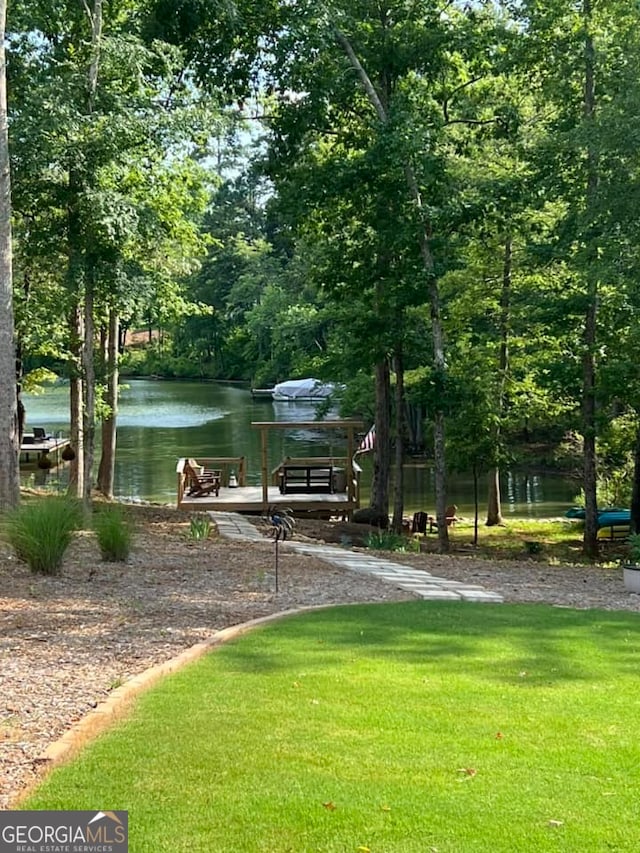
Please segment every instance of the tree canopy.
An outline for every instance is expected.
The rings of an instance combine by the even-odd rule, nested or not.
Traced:
[[[157,330],[146,364],[155,373],[246,380],[261,386],[304,374],[344,383],[344,413],[367,414],[378,425],[373,503],[386,512],[393,445],[397,478],[404,446],[433,455],[439,516],[446,508],[446,469],[452,445],[460,450],[454,463],[496,473],[488,497],[488,524],[501,519],[497,474],[534,435],[556,443],[577,434],[584,450],[583,483],[587,508],[585,550],[593,553],[599,484],[609,465],[630,467],[631,445],[621,454],[613,423],[637,430],[640,390],[637,362],[638,171],[639,9],[616,0],[451,3],[420,0],[265,2],[131,0],[86,4],[18,0],[9,11],[9,123],[15,234],[14,289],[17,340],[25,368],[49,366],[99,387],[107,374],[91,379],[90,344],[113,311],[123,325]],[[141,357],[125,353],[123,365],[142,370]],[[69,316],[84,305],[83,331]],[[446,524],[441,523],[441,546],[446,549]]]

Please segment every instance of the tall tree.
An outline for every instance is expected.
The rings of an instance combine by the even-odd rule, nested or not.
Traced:
[[[20,445],[16,386],[16,354],[14,340],[14,327],[12,269],[11,206],[10,164],[8,136],[5,38],[7,6],[6,0],[0,0],[0,511],[17,506],[19,499],[19,475],[18,462]]]
[[[123,0],[111,3],[67,4],[64,12],[38,0],[17,0],[13,26],[13,134],[18,185],[19,259],[25,282],[30,281],[28,311],[35,311],[51,287],[57,287],[58,303],[48,301],[50,326],[63,308],[70,328],[61,345],[67,357],[71,392],[72,435],[75,451],[73,489],[87,501],[91,491],[98,387],[94,364],[95,330],[113,310],[116,316],[126,310],[136,295],[158,308],[169,301],[179,304],[177,280],[190,272],[202,247],[195,224],[205,205],[204,170],[193,155],[204,150],[212,122],[209,107],[200,103],[197,91],[183,79],[184,67],[180,51],[157,42],[147,46],[141,38],[145,4]],[[37,325],[40,335],[48,331]]]
[[[522,58],[545,101],[539,114],[540,144],[537,164],[540,190],[558,205],[559,213],[553,247],[557,263],[563,263],[571,274],[570,285],[574,298],[575,331],[581,330],[579,348],[572,349],[580,364],[580,430],[583,441],[583,484],[586,512],[583,548],[588,557],[597,553],[597,516],[598,434],[618,404],[614,399],[614,384],[603,382],[603,373],[615,349],[608,344],[613,339],[611,323],[620,292],[630,289],[631,279],[623,270],[627,253],[626,243],[632,231],[637,240],[637,216],[621,201],[635,184],[637,157],[622,142],[637,132],[636,110],[628,108],[631,100],[637,100],[637,85],[629,71],[638,58],[637,32],[640,14],[635,4],[589,0],[567,5],[550,0],[541,3],[524,1],[515,8],[522,19],[524,54]]]

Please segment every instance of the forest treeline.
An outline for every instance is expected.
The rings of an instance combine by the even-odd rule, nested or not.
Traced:
[[[595,554],[598,503],[629,501],[635,528],[640,529],[640,420],[638,243],[640,103],[640,8],[626,0],[522,0],[515,2],[276,0],[201,3],[197,0],[15,1],[7,16],[8,136],[12,182],[13,294],[19,389],[42,381],[48,369],[69,379],[76,494],[90,498],[94,453],[100,456],[99,488],[108,495],[113,487],[118,370],[167,376],[246,380],[258,386],[307,375],[342,384],[341,411],[377,424],[372,507],[399,528],[402,517],[402,460],[407,449],[426,448],[434,463],[440,546],[447,549],[446,468],[471,469],[487,488],[487,524],[501,522],[499,474],[523,439],[542,439],[581,455],[585,509],[585,553]],[[146,347],[122,348],[126,329],[149,329]],[[17,438],[2,417],[6,439],[15,451]],[[100,419],[102,447],[93,448]],[[12,502],[6,481],[1,503]]]

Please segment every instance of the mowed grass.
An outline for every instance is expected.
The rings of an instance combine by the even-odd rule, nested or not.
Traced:
[[[640,635],[638,615],[546,607],[412,602],[335,608],[289,618],[242,636],[173,676],[142,697],[128,720],[92,744],[75,762],[54,772],[23,807],[50,809],[129,809],[131,853],[330,851],[370,853],[456,853],[514,851],[640,851],[638,809],[640,692],[638,686]]]
[[[583,522],[565,519],[507,519],[502,525],[486,527],[481,519],[478,526],[478,541],[472,550],[478,556],[489,559],[535,559],[539,562],[584,563],[586,558],[583,553]],[[454,554],[457,549],[471,550],[474,540],[474,524],[467,517],[449,528],[450,545]],[[600,556],[596,562],[609,564],[620,562],[628,553],[628,542],[624,539],[613,541],[600,541]],[[439,546],[436,533],[430,533],[420,541],[424,550],[436,552]],[[532,541],[538,545],[533,552],[529,545]]]

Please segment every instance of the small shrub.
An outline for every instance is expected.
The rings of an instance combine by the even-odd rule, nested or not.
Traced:
[[[196,540],[205,540],[209,538],[211,527],[211,521],[209,516],[205,513],[200,513],[193,516],[190,521],[189,538]]]
[[[7,516],[4,523],[4,536],[15,552],[17,557],[28,565],[32,572],[47,575],[59,575],[63,559],[76,531],[81,526],[82,516],[80,503],[58,496],[40,499],[28,504],[24,504]]]
[[[102,558],[105,562],[125,562],[130,552],[132,536],[132,529],[122,507],[118,505],[111,505],[100,509],[95,515],[93,524]]]
[[[407,538],[391,531],[379,530],[368,534],[365,540],[365,544],[367,548],[378,550],[397,551],[407,550]]]
[[[629,547],[629,559],[632,564],[636,565],[640,565],[640,533],[634,533],[629,535],[628,539]]]

